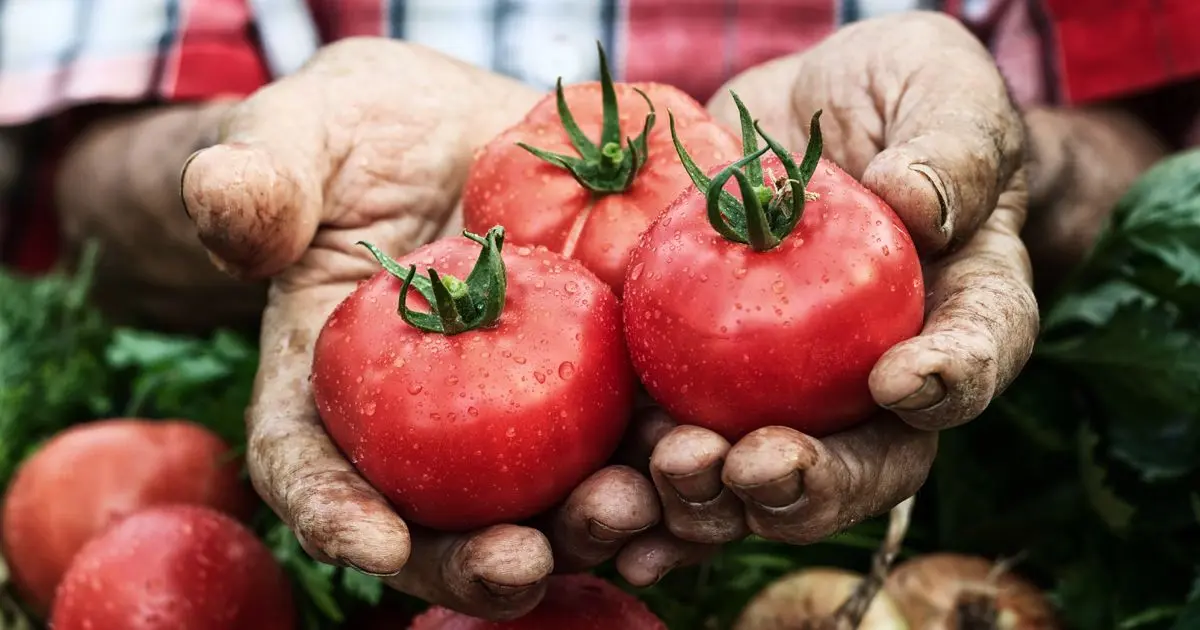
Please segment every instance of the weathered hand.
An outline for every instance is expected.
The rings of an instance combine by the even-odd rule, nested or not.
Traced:
[[[266,284],[238,282],[208,264],[204,249],[196,239],[194,227],[182,210],[178,187],[179,166],[194,149],[213,143],[219,118],[233,105],[228,100],[199,104],[174,104],[108,114],[86,128],[70,145],[56,175],[57,208],[69,255],[90,239],[101,245],[92,299],[114,319],[135,321],[168,329],[208,330],[217,326],[244,326],[254,324],[265,302]]]
[[[531,527],[499,525],[465,535],[448,535],[408,527],[330,442],[313,405],[309,382],[314,339],[333,307],[378,267],[355,242],[367,239],[394,256],[460,228],[456,206],[472,152],[523,115],[540,95],[531,89],[416,46],[391,40],[347,40],[326,48],[300,72],[259,91],[226,116],[218,144],[193,156],[182,174],[183,198],[202,240],[219,266],[241,277],[272,277],[261,337],[262,358],[247,419],[249,442],[248,462],[256,489],[292,528],[312,556],[386,577],[390,585],[428,600],[478,616],[502,618],[520,615],[538,603],[550,571],[587,568],[616,554],[626,540],[658,523],[661,511],[649,480],[628,467],[610,467],[587,479],[559,509],[540,523],[550,537]]]
[[[870,388],[881,410],[877,417],[858,427],[820,440],[780,426],[760,429],[732,445],[708,430],[685,426],[673,429],[658,443],[652,458],[652,475],[663,502],[665,523],[676,537],[701,544],[733,541],[749,532],[793,543],[811,543],[889,509],[918,490],[926,478],[937,450],[937,431],[971,421],[1010,383],[1029,356],[1039,321],[1026,249],[1018,237],[1026,214],[1025,131],[1000,74],[985,48],[957,22],[940,14],[912,13],[849,25],[809,51],[777,60],[742,73],[710,102],[709,109],[736,129],[737,113],[728,90],[736,91],[770,134],[795,150],[804,146],[808,120],[820,108],[826,155],[887,201],[905,221],[925,261],[928,312],[921,335],[895,346],[880,359],[870,376]]]

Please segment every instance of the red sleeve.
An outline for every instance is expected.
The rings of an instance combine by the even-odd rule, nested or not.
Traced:
[[[1069,104],[1080,104],[1127,96],[1200,76],[1200,40],[1195,36],[1200,30],[1200,2],[1192,0],[1042,0],[1057,58],[1062,100]]]

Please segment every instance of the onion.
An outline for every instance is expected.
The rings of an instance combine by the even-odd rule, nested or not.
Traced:
[[[774,582],[756,596],[743,611],[734,626],[734,630],[813,630],[838,627],[835,618],[843,603],[853,596],[865,577],[861,574],[836,568],[808,568],[789,574]],[[861,630],[906,630],[908,626],[900,608],[887,594],[881,592],[874,597],[857,627]]]
[[[893,561],[901,546],[909,525],[914,499],[910,497],[891,510],[887,532],[872,560],[871,572],[866,576],[845,570],[830,568],[810,568],[787,575],[773,583],[757,595],[743,611],[733,630],[852,630],[858,628],[865,630],[906,630],[908,625],[899,607],[881,590]]]
[[[885,581],[885,591],[898,606],[914,630],[1046,630],[1060,628],[1053,607],[1040,590],[1025,580],[1007,571],[1006,563],[994,563],[981,557],[949,553],[936,553],[916,557],[897,566]]]

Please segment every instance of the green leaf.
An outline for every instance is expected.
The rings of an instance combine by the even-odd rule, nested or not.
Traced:
[[[1125,241],[1134,249],[1154,257],[1178,273],[1182,283],[1195,284],[1200,281],[1200,149],[1177,154],[1161,161],[1143,175],[1120,201],[1114,213],[1111,234],[1107,234],[1101,243],[1117,238]]]
[[[374,606],[379,604],[382,598],[384,590],[384,584],[379,578],[365,574],[356,570],[347,568],[341,571],[341,587],[349,595],[369,605]]]
[[[1109,527],[1116,532],[1123,533],[1127,531],[1136,510],[1134,506],[1119,497],[1107,484],[1105,470],[1097,464],[1094,451],[1100,439],[1086,427],[1081,427],[1079,437],[1079,453],[1080,477],[1085,491],[1096,511]]]

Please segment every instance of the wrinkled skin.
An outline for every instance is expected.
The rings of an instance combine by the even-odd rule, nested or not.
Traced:
[[[849,25],[812,50],[749,70],[731,83],[772,134],[790,146],[802,145],[804,122],[820,107],[828,156],[890,203],[901,215],[926,259],[927,315],[923,334],[890,350],[871,373],[871,394],[890,409],[862,426],[818,440],[789,429],[763,428],[732,445],[712,432],[675,424],[651,407],[640,410],[618,462],[587,479],[537,530],[504,524],[463,536],[442,536],[406,526],[353,470],[320,429],[307,382],[313,339],[326,315],[374,266],[352,243],[365,236],[396,253],[456,230],[454,208],[472,151],[518,120],[539,97],[530,90],[409,44],[352,39],[327,48],[301,72],[266,88],[228,115],[217,145],[193,157],[183,176],[183,196],[201,239],[222,267],[245,278],[274,277],[263,321],[262,362],[248,420],[251,474],[259,491],[293,528],[313,556],[387,576],[388,584],[438,603],[481,616],[511,619],[537,604],[550,571],[580,569],[616,555],[617,568],[634,584],[651,584],[672,568],[705,557],[715,546],[751,531],[795,543],[813,542],[889,508],[922,486],[936,451],[936,431],[971,419],[1011,380],[1029,353],[1037,323],[1028,258],[1017,236],[1025,217],[1024,131],[988,53],[962,27],[941,15],[909,14]],[[737,112],[724,89],[708,107],[718,118],[732,124]]]

